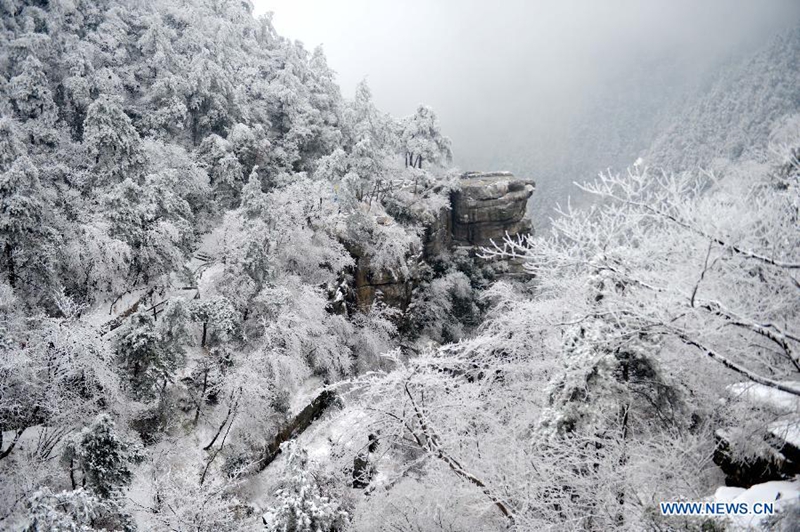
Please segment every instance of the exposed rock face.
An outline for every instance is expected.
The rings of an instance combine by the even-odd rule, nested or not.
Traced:
[[[527,202],[536,187],[532,180],[518,178],[509,172],[473,173],[463,174],[461,181],[461,190],[454,192],[451,199],[452,211],[452,236],[454,245],[475,247],[490,246],[493,239],[499,245],[507,233],[512,236],[532,233],[532,225],[531,220],[525,217]]]
[[[712,457],[714,461],[726,475],[726,485],[748,488],[756,484],[778,480],[785,480],[793,478],[800,473],[800,449],[789,442],[775,437],[771,438],[767,441],[774,449],[773,455],[768,457],[756,457],[747,462],[734,460],[730,442],[726,439],[724,434],[716,433],[717,446]]]
[[[427,259],[435,257],[442,254],[447,251],[452,247],[452,216],[451,209],[447,208],[443,208],[438,214],[436,219],[426,229],[424,240],[424,257]]]
[[[354,289],[358,307],[362,310],[369,310],[380,291],[383,302],[389,306],[402,310],[406,309],[411,300],[415,280],[395,277],[391,272],[385,271],[375,272],[369,265],[368,257],[357,257],[357,263],[354,273]]]
[[[767,432],[762,437],[769,450],[744,462],[736,451],[736,438],[731,438],[729,432],[723,429],[716,431],[717,448],[714,453],[713,459],[726,475],[726,485],[748,487],[769,481],[790,479],[800,474],[800,436],[796,431],[800,406],[800,400],[788,393],[772,389],[760,384],[741,382],[727,387],[729,395],[739,400],[743,399],[757,408],[766,407],[781,416],[767,426]]]
[[[348,306],[365,312],[369,310],[379,296],[386,305],[405,311],[411,301],[412,293],[417,281],[411,274],[407,278],[400,275],[395,276],[392,272],[385,270],[376,270],[370,266],[370,257],[363,252],[359,247],[346,244],[348,251],[355,260],[355,267],[351,270],[352,280],[349,284],[347,293],[345,297]]]

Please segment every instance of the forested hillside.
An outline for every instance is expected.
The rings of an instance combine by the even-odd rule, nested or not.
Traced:
[[[699,165],[708,166],[716,159],[768,159],[767,146],[771,140],[770,136],[779,122],[800,111],[800,27],[775,36],[768,44],[746,59],[732,59],[698,90],[688,102],[683,102],[676,115],[664,120],[663,130],[655,139],[645,159],[651,164],[665,166],[679,170]]]
[[[414,115],[397,119],[378,110],[364,82],[352,97],[341,94],[321,49],[311,52],[276,33],[269,17],[253,18],[251,4],[241,0],[7,1],[0,6],[0,530],[212,531],[721,530],[741,522],[662,516],[658,502],[729,495],[714,490],[727,481],[744,488],[769,481],[778,512],[760,527],[796,524],[800,441],[800,221],[800,121],[778,111],[793,93],[782,84],[764,86],[762,124],[773,136],[744,134],[770,159],[718,164],[714,174],[675,164],[687,173],[663,173],[638,164],[627,172],[606,174],[582,188],[600,199],[596,208],[563,212],[551,231],[533,238],[522,212],[534,184],[506,173],[459,175],[433,109],[421,105]],[[790,76],[797,55],[779,55],[772,67]],[[705,113],[692,121],[728,119]]]
[[[537,144],[530,142],[531,135],[510,130],[507,137],[497,139],[497,164],[522,174],[529,173],[537,176],[541,185],[538,193],[532,200],[532,214],[538,226],[548,226],[556,203],[565,204],[568,198],[577,203],[592,200],[575,189],[573,182],[588,179],[610,168],[624,168],[641,156],[648,165],[679,171],[698,166],[707,168],[717,159],[749,159],[768,160],[767,146],[776,123],[800,111],[800,65],[800,29],[796,28],[767,38],[761,46],[735,51],[709,62],[708,67],[690,77],[680,72],[687,67],[669,54],[653,59],[627,75],[613,77],[604,92],[592,95],[584,109]]]
[[[378,353],[396,343],[397,324],[380,304],[360,313],[343,288],[355,261],[348,248],[370,256],[371,268],[406,275],[411,253],[419,247],[422,221],[445,203],[450,148],[427,107],[399,122],[376,109],[364,84],[352,100],[344,101],[320,49],[312,53],[276,34],[268,18],[253,19],[248,2],[5,2],[2,8],[2,157],[0,163],[1,334],[0,423],[2,430],[2,520],[14,528],[27,512],[36,531],[59,527],[59,519],[115,529],[133,524],[124,489],[151,469],[165,474],[144,479],[163,504],[186,512],[203,511],[195,498],[212,496],[228,502],[230,494],[221,492],[226,473],[237,469],[235,454],[260,447],[288,415],[293,394],[310,379],[329,383],[375,365]],[[213,521],[235,530],[232,501],[207,512]],[[152,529],[183,517],[156,515],[143,529]],[[330,310],[339,299],[348,305]],[[73,504],[86,514],[67,510]]]

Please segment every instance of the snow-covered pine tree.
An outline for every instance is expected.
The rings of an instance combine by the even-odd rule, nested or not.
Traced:
[[[57,237],[48,225],[49,203],[45,189],[40,183],[38,170],[31,160],[23,155],[15,160],[11,167],[0,175],[0,248],[2,248],[2,270],[7,282],[30,296],[32,302],[46,300],[51,295],[46,292],[55,285],[53,265],[57,255]]]
[[[442,134],[435,112],[429,107],[420,105],[414,114],[402,120],[400,138],[405,150],[406,166],[423,169],[424,165],[439,165],[444,166],[452,161],[452,152],[450,140]]]
[[[306,451],[293,442],[289,442],[283,445],[282,453],[286,455],[286,463],[284,478],[286,485],[277,492],[277,505],[263,516],[264,523],[268,532],[336,532],[344,529],[348,521],[348,513],[327,495],[322,492],[310,468]]]
[[[115,344],[115,350],[120,367],[124,373],[130,391],[134,397],[145,400],[156,398],[162,393],[183,361],[183,351],[180,340],[186,336],[183,312],[181,305],[171,305],[173,310],[169,311],[167,324],[162,326],[163,320],[157,324],[152,311],[142,309],[132,315],[119,334]]]
[[[133,444],[128,442],[118,433],[115,423],[108,414],[100,414],[86,427],[71,440],[65,450],[63,460],[69,467],[70,477],[73,483],[73,489],[84,487],[104,499],[116,499],[130,483],[133,475],[132,466],[142,458],[141,451]]]
[[[100,181],[101,185],[117,182],[127,178],[135,180],[144,163],[140,136],[122,107],[121,103],[117,98],[102,95],[89,106],[83,127],[85,144],[98,174],[108,177]]]

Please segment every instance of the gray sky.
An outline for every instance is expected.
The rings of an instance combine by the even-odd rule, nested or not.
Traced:
[[[658,99],[682,89],[705,71],[713,61],[738,48],[759,45],[769,33],[800,21],[800,0],[491,0],[255,0],[256,13],[275,11],[274,23],[281,34],[300,40],[309,48],[322,44],[332,68],[337,71],[344,95],[350,97],[357,81],[367,78],[379,106],[397,116],[409,115],[420,102],[435,108],[446,134],[453,138],[456,161],[464,168],[480,169],[499,165],[515,171],[520,152],[572,150],[575,146],[561,145],[556,139],[565,138],[589,110],[632,95],[646,104],[651,90]],[[637,85],[642,80],[651,80],[647,90],[626,86],[626,79]],[[523,171],[537,171],[528,164]],[[653,84],[655,77],[666,81]]]

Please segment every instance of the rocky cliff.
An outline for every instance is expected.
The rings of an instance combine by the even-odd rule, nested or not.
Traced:
[[[532,233],[532,221],[525,216],[528,200],[536,187],[532,180],[518,178],[508,172],[472,173],[463,174],[460,184],[460,189],[454,192],[451,199],[452,213],[452,237],[454,245],[474,247],[490,246],[492,241],[501,243],[507,233],[511,236]]]
[[[369,258],[364,256],[357,256],[353,279],[354,284],[353,288],[356,302],[359,309],[363,311],[368,310],[380,295],[384,303],[401,311],[405,311],[411,301],[412,294],[416,281],[413,277],[407,278],[396,276],[388,271],[382,270],[377,272],[369,266]]]
[[[456,248],[464,248],[476,252],[482,247],[491,245],[492,241],[501,244],[506,235],[514,236],[533,233],[532,222],[526,215],[527,203],[535,188],[534,180],[519,178],[508,172],[495,172],[485,173],[471,172],[463,175],[459,182],[460,188],[451,194],[450,209],[443,209],[435,221],[426,228],[422,258],[430,260]],[[357,250],[350,250],[356,260],[352,289],[356,306],[362,310],[369,309],[380,291],[385,303],[404,311],[410,302],[416,280],[412,278],[398,278],[387,272],[373,272],[369,266],[369,258]],[[522,270],[518,265],[506,264],[505,271],[512,275]]]

